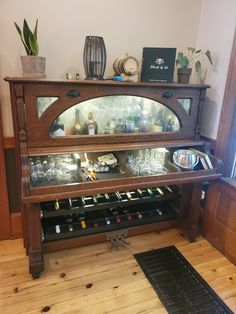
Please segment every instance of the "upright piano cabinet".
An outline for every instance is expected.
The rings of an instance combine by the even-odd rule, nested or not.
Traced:
[[[206,92],[208,85],[190,85],[159,83],[136,83],[105,81],[83,81],[13,78],[6,77],[10,86],[12,109],[17,147],[17,161],[18,177],[16,181],[21,192],[21,209],[23,222],[25,250],[29,257],[29,271],[33,278],[38,278],[44,269],[43,255],[48,252],[109,240],[116,246],[129,236],[178,226],[190,241],[194,241],[199,232],[199,217],[204,186],[221,176],[221,161],[209,153],[209,145],[200,138],[200,118]]]

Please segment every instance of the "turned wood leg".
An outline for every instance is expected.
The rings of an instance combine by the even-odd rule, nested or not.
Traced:
[[[29,240],[28,238],[29,246],[29,273],[31,274],[34,279],[39,277],[39,275],[44,269],[43,253],[42,248],[42,241],[41,237],[42,233],[41,227],[40,212],[40,204],[30,204],[28,207],[28,220],[29,226],[28,224]]]
[[[183,231],[184,235],[190,240],[188,241],[194,242],[196,238],[199,234],[199,220],[200,216],[202,188],[203,184],[200,182],[196,182],[198,183],[190,184],[185,184],[183,187],[183,195],[181,201],[180,208],[180,212],[178,220],[178,224],[179,228]]]

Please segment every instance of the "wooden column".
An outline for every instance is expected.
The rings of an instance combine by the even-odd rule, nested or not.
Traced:
[[[179,228],[183,231],[184,235],[190,240],[188,241],[194,242],[199,234],[199,222],[201,206],[200,205],[201,201],[202,187],[202,182],[198,182],[200,183],[188,184],[183,185],[183,195],[181,201],[180,208],[180,212],[179,216],[178,223]]]
[[[0,198],[1,202],[0,209],[0,240],[7,239],[9,239],[11,234],[10,227],[10,216],[9,209],[8,194],[7,187],[6,174],[5,163],[4,148],[3,137],[2,126],[1,109],[0,111],[0,174],[1,172],[0,179]]]

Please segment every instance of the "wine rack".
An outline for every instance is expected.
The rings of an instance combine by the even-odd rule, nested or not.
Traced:
[[[43,229],[42,240],[45,242],[92,234],[102,232],[107,232],[113,230],[162,221],[176,219],[177,217],[177,204],[181,196],[181,189],[177,186],[161,186],[163,187],[140,189],[127,191],[108,193],[96,195],[58,200],[41,203],[42,231]]]

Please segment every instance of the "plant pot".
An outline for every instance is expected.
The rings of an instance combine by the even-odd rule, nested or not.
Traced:
[[[23,76],[26,77],[42,78],[46,77],[45,70],[46,59],[45,57],[35,56],[21,56],[21,60],[23,72]]]
[[[192,70],[191,68],[178,68],[177,73],[178,79],[178,83],[187,84],[189,83],[189,81]]]

